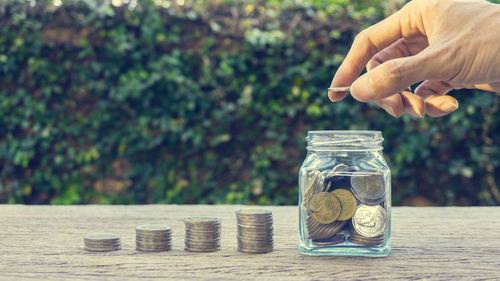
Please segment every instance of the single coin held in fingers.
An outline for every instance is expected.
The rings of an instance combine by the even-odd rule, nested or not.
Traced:
[[[347,87],[336,87],[328,88],[328,91],[331,92],[341,92],[350,91],[350,86],[345,86]]]

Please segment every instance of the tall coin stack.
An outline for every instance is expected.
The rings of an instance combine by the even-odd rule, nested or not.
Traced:
[[[85,250],[95,252],[103,252],[121,250],[121,243],[120,236],[114,234],[100,233],[96,234],[89,234],[84,236],[84,242]]]
[[[154,252],[167,251],[171,250],[172,241],[171,238],[171,228],[167,226],[159,225],[142,225],[136,227],[136,249],[139,251],[150,252]]]
[[[209,252],[216,251],[220,250],[220,230],[221,224],[219,218],[209,217],[191,217],[184,219],[185,227],[185,250],[192,252]]]
[[[273,251],[273,221],[272,212],[268,210],[262,210],[251,209],[247,210],[236,210],[237,226],[237,235],[238,251],[246,253],[267,253]]]

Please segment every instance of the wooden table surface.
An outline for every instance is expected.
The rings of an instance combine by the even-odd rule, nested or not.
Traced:
[[[94,279],[117,280],[149,279],[202,280],[252,279],[265,280],[350,280],[371,279],[390,280],[413,279],[443,280],[500,279],[500,207],[447,207],[425,208],[395,207],[392,212],[392,252],[387,258],[334,257],[314,257],[301,255],[297,250],[298,230],[297,206],[279,206],[265,207],[273,211],[275,235],[275,251],[267,254],[246,254],[236,251],[236,222],[234,211],[242,206],[234,205],[202,205],[82,206],[42,206],[0,205],[0,280],[17,280],[24,279],[41,280]],[[201,215],[217,216],[222,220],[221,251],[209,253],[193,253],[184,251],[184,225],[181,218]],[[135,226],[148,223],[170,225],[173,229],[173,250],[168,252],[144,253],[135,250]],[[122,236],[123,249],[115,252],[97,253],[88,252],[83,249],[83,235],[94,232],[112,232]]]

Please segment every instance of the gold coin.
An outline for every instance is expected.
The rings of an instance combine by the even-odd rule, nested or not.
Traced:
[[[308,205],[312,195],[315,193],[315,188],[317,184],[319,181],[319,172],[317,172],[312,176],[312,180],[311,182],[308,186],[304,195],[304,201],[306,204],[307,207]]]
[[[311,216],[318,222],[322,224],[328,224],[334,222],[339,216],[341,212],[341,205],[339,200],[334,194],[326,192],[321,192],[314,195],[311,199],[309,206],[309,211],[311,212]]]
[[[332,192],[339,200],[341,204],[341,212],[338,218],[338,220],[343,221],[345,221],[349,219],[354,216],[355,213],[357,208],[357,203],[355,198],[352,193],[347,190],[343,189],[337,189]]]

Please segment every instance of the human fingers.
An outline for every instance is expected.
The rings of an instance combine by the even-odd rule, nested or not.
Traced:
[[[366,66],[367,70],[368,71],[381,64],[392,59],[403,57],[411,56],[417,54],[423,50],[429,45],[426,38],[422,36],[415,36],[411,38],[401,38],[396,41],[389,46],[383,49],[370,59]]]
[[[405,90],[398,94],[385,98],[375,101],[375,103],[385,110],[388,113],[394,117],[398,118],[405,112],[413,116],[423,118],[425,115],[425,108],[424,101],[420,97],[413,94],[409,91]]]
[[[434,69],[430,56],[426,55],[425,50],[416,55],[389,60],[379,65],[358,78],[351,86],[351,95],[356,99],[362,102],[374,101],[380,99],[393,95],[409,87],[415,83],[424,80],[425,77],[432,76]]]
[[[401,38],[375,55],[368,63],[366,67],[368,71],[379,65],[386,61],[396,58],[408,56],[418,53],[426,47],[427,43],[425,39],[419,38],[409,39],[405,38]],[[425,107],[422,99],[412,93],[409,87],[398,94],[400,95],[400,99],[395,99],[383,98],[381,103],[377,102],[376,103],[385,105],[384,110],[394,112],[393,116],[400,116],[404,112],[405,112],[413,116],[423,118],[425,115]],[[399,114],[399,109],[403,110]],[[394,111],[394,107],[398,110]]]
[[[404,110],[403,103],[399,94],[395,94],[395,95],[382,99],[375,101],[375,103],[391,115],[396,118],[399,118],[402,114]]]
[[[490,91],[498,93],[500,93],[500,82],[495,82],[497,83],[482,84],[474,85],[474,87],[481,90]]]
[[[432,96],[428,97],[425,101],[425,106],[427,114],[432,117],[440,117],[448,114],[456,110],[459,105],[457,100],[450,96],[445,95],[443,96]]]
[[[397,12],[378,23],[364,30],[357,35],[346,57],[338,69],[331,83],[331,87],[337,87],[348,86],[352,84],[360,74],[370,59],[377,53],[402,37],[401,26],[401,22],[406,19],[405,15],[407,9],[403,8]],[[334,102],[342,99],[348,94],[345,92],[329,92],[329,99]]]
[[[426,113],[424,100],[420,97],[414,94],[409,91],[405,90],[400,93],[401,99],[403,104],[404,112],[405,112],[413,116],[421,118],[425,117],[425,111]]]
[[[453,87],[448,83],[444,81],[431,80],[427,80],[423,82],[415,89],[415,94],[419,96],[424,100],[431,96],[439,96],[447,94],[447,93],[453,89]]]
[[[445,95],[455,87],[446,82],[442,81],[430,80],[426,80],[415,89],[415,94],[423,99],[425,103],[425,108],[428,115],[434,117],[438,117],[446,115],[454,111],[458,108],[458,101],[450,96]]]

